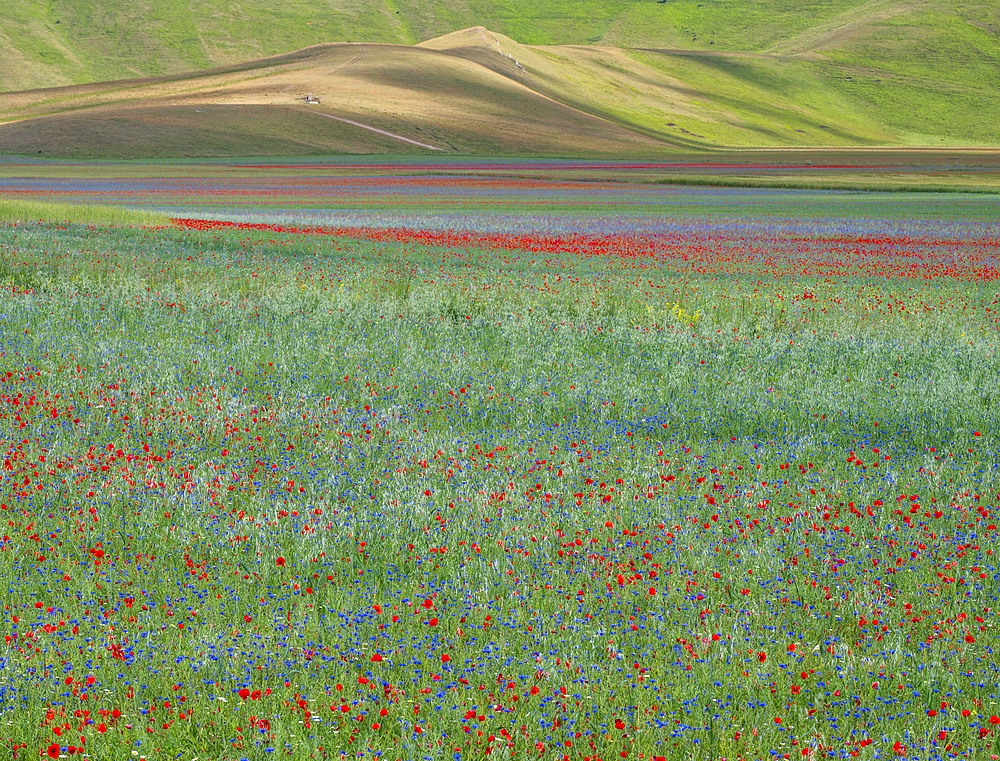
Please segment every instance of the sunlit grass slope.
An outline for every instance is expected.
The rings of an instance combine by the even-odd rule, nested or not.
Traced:
[[[615,126],[678,146],[834,144],[990,145],[1000,141],[991,115],[1000,112],[1000,6],[980,0],[955,6],[942,0],[825,0],[805,6],[791,0],[603,0],[488,3],[483,0],[296,2],[275,5],[253,0],[234,6],[215,0],[189,5],[162,0],[95,2],[6,2],[0,37],[0,90],[8,91],[155,76],[180,77],[171,95],[209,88],[206,80],[189,84],[187,72],[206,72],[220,66],[242,70],[226,103],[246,103],[243,83],[253,70],[271,90],[267,104],[285,104],[267,77],[275,65],[294,66],[303,48],[348,56],[315,72],[299,86],[320,90],[342,113],[377,112],[396,129],[442,127],[438,147],[461,152],[614,153],[635,137],[616,134]],[[418,149],[345,128],[331,138],[328,125],[288,113],[264,116],[257,112],[241,126],[184,123],[178,127],[201,154],[357,152]],[[173,128],[147,126],[158,119],[131,114],[81,127],[90,136],[63,151],[72,155],[99,155],[108,141],[149,154],[190,155]],[[595,125],[567,126],[576,116],[561,109],[559,118],[534,100],[518,100],[496,79],[439,69],[440,60],[422,58],[409,47],[420,43],[477,64],[528,89],[611,124],[607,144],[579,135]],[[497,126],[483,123],[504,108],[545,121],[547,135],[504,128],[523,137],[530,150],[497,136]],[[81,122],[31,126],[43,154],[60,132],[78,133]],[[413,108],[408,97],[455,105],[453,124]],[[26,152],[32,140],[0,134],[0,152]],[[379,54],[348,64],[359,49],[330,43],[356,43]],[[72,92],[27,95],[31,102],[76,97]],[[628,146],[630,153],[650,151],[642,141]],[[373,42],[407,46],[371,48]],[[393,99],[381,87],[394,85]]]
[[[478,26],[421,44],[472,60],[560,102],[682,147],[704,147],[712,145],[837,145],[889,142],[893,135],[869,119],[810,62],[738,56],[716,56],[594,46],[527,46]]]
[[[108,0],[99,3],[94,0],[25,0],[4,3],[3,51],[0,55],[0,87],[7,90],[177,72],[239,62],[328,41],[414,43],[479,24],[529,44],[579,44],[745,51],[839,49],[873,52],[882,62],[888,53],[905,67],[927,64],[927,51],[973,58],[979,54],[996,55],[997,5],[983,0],[956,4],[938,0],[822,0],[804,5],[794,0],[592,0],[514,0],[501,4],[479,0],[376,0],[267,3],[263,0],[246,0],[237,6],[221,0],[185,3],[174,0]],[[868,39],[880,41],[873,51]]]
[[[527,46],[479,26],[413,46],[339,43],[315,46],[294,53],[196,73],[0,94],[0,153],[100,158],[434,152],[499,155],[660,155],[673,150],[698,150],[720,146],[870,145],[895,142],[897,133],[874,120],[834,86],[816,65],[807,61],[691,55],[590,46]],[[309,91],[320,97],[320,105],[306,106],[300,98]]]

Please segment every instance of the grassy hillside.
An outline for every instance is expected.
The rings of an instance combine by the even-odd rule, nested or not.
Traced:
[[[10,90],[176,72],[252,59],[324,42],[343,41],[414,43],[480,24],[528,44],[564,44],[661,45],[702,48],[714,43],[727,49],[756,50],[805,31],[817,23],[862,4],[857,0],[830,0],[810,5],[806,14],[794,0],[672,0],[662,3],[650,0],[514,0],[501,4],[486,0],[318,0],[275,3],[264,0],[244,0],[238,6],[225,0],[128,0],[4,0],[0,70],[2,89]]]
[[[245,61],[325,42],[379,42],[412,44],[479,24],[528,45],[601,44],[619,47],[651,47],[752,52],[841,52],[849,61],[909,71],[914,66],[951,69],[960,62],[988,71],[997,58],[1000,6],[991,0],[972,0],[958,4],[942,0],[817,0],[804,4],[796,0],[514,0],[501,3],[485,0],[294,0],[280,3],[246,0],[236,5],[226,0],[3,0],[0,34],[0,89],[10,90],[173,73]]]
[[[673,150],[699,150],[720,146],[858,145],[892,142],[895,134],[870,119],[804,62],[757,58],[686,55],[595,46],[527,46],[478,26],[415,46],[380,44],[326,44],[286,55],[198,73],[0,94],[0,153],[102,158],[421,152],[504,155],[517,154],[614,156],[663,154]],[[308,91],[320,96],[321,104],[307,106],[300,99]]]
[[[450,0],[418,3],[332,0],[266,6],[258,0],[236,6],[212,0],[179,4],[150,0],[130,4],[25,0],[3,3],[7,21],[0,34],[0,152],[81,157],[275,155],[330,153],[441,151],[457,153],[596,155],[658,155],[671,150],[742,146],[752,147],[878,145],[982,146],[1000,144],[995,114],[1000,112],[1000,5],[973,1],[954,9],[941,0],[820,0],[805,7],[791,0],[599,0],[494,3]],[[322,105],[306,107],[297,99],[309,91],[321,96]]]

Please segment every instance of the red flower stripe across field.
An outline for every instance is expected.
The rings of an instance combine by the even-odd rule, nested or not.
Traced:
[[[708,276],[810,277],[833,281],[862,278],[899,278],[926,281],[941,279],[971,282],[993,281],[1000,277],[1000,240],[990,237],[959,239],[921,237],[901,235],[817,237],[789,236],[774,232],[745,233],[681,232],[663,234],[557,235],[479,233],[475,232],[347,227],[305,227],[191,219],[174,219],[177,224],[196,230],[231,228],[273,233],[327,235],[352,239],[450,248],[519,251],[555,256],[598,257],[617,259],[626,269],[694,272]]]

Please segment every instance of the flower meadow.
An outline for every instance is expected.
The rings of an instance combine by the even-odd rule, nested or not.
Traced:
[[[357,227],[184,218],[163,229],[37,223],[0,226],[0,573],[3,577],[0,706],[0,753],[12,758],[354,759],[996,759],[1000,753],[1000,696],[997,661],[1000,339],[997,230],[986,224],[899,217],[793,221],[749,216],[561,230]]]

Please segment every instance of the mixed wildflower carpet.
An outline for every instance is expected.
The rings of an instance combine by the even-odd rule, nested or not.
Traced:
[[[10,758],[543,758],[547,759],[998,758],[996,438],[1000,383],[996,228],[985,222],[911,218],[894,216],[786,222],[768,216],[549,228],[543,233],[502,226],[405,228],[186,218],[161,229],[30,223],[0,226],[0,573],[4,576],[0,748]]]

